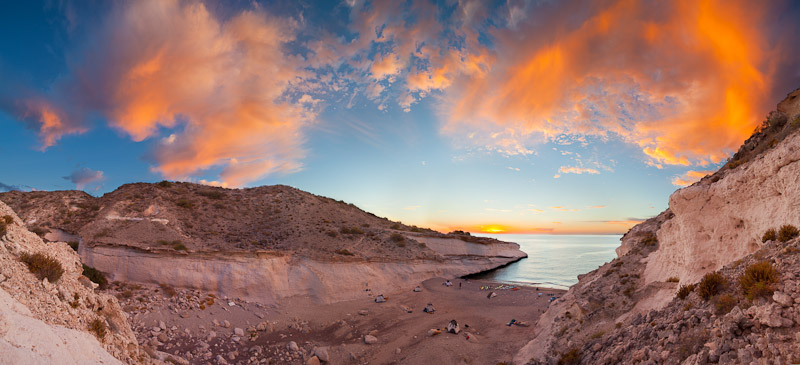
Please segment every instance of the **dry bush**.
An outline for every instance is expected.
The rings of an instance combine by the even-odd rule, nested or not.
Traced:
[[[0,220],[0,237],[3,237],[7,232],[7,225],[5,221],[4,220]]]
[[[338,249],[334,252],[337,254],[348,256],[354,256],[354,254],[348,250],[346,249]]]
[[[775,229],[771,228],[766,231],[762,237],[762,243],[770,241],[773,241],[777,239],[777,233]]]
[[[695,285],[693,284],[690,284],[686,285],[682,285],[679,289],[676,295],[678,298],[682,300],[686,298],[695,289]]]
[[[698,293],[703,299],[708,300],[712,297],[720,292],[724,288],[727,283],[726,279],[718,272],[713,272],[705,275],[700,282],[697,287]]]
[[[31,273],[35,274],[40,280],[47,278],[50,283],[54,283],[58,281],[64,272],[64,269],[59,261],[51,257],[41,253],[32,254],[24,253],[20,256],[20,260],[26,264]]]
[[[680,281],[678,277],[671,277],[667,279],[666,282],[671,282],[678,283]]]
[[[187,209],[189,209],[193,208],[194,204],[194,203],[187,199],[183,198],[182,198],[178,200],[177,200],[175,204],[179,207]]]
[[[648,247],[657,245],[658,241],[656,235],[652,233],[650,233],[642,239],[641,242],[644,246]]]
[[[774,290],[773,284],[777,283],[779,278],[778,272],[772,266],[768,261],[763,261],[754,264],[747,267],[744,274],[740,277],[739,281],[744,294],[748,299],[752,300],[759,297],[767,297],[771,296]]]
[[[397,243],[399,242],[403,242],[405,239],[405,237],[401,234],[397,233],[394,233],[389,236],[390,241]]]
[[[172,297],[176,295],[177,293],[177,291],[172,287],[168,285],[161,283],[163,284],[159,284],[159,285],[163,292],[165,294],[169,297]]]
[[[341,227],[340,229],[340,233],[345,234],[364,234],[364,233],[360,228],[356,227]]]
[[[89,323],[89,330],[95,334],[97,338],[103,340],[106,334],[106,327],[105,322],[99,319],[95,319]]]
[[[725,294],[720,296],[715,299],[715,304],[718,315],[723,315],[728,313],[736,306],[737,302],[736,298],[729,294]]]
[[[580,350],[576,348],[573,348],[568,351],[562,354],[561,355],[558,361],[558,365],[576,365],[580,363],[582,356],[582,354]]]
[[[800,233],[796,227],[792,225],[782,225],[778,233],[778,239],[782,242],[786,242],[798,236]]]
[[[4,215],[2,220],[4,223],[9,225],[14,223],[14,220],[12,216],[8,215]]]
[[[107,279],[104,273],[89,266],[83,264],[83,270],[82,274],[88,278],[93,282],[98,284],[100,289],[104,289],[107,287],[108,283]]]

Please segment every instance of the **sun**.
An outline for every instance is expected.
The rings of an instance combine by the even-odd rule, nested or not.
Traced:
[[[507,228],[499,225],[489,225],[487,226],[481,226],[480,228],[481,232],[488,233],[502,233],[506,232]]]

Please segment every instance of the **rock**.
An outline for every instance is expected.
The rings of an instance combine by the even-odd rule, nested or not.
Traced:
[[[231,323],[227,320],[225,320],[222,322],[222,326],[225,328],[229,328],[231,327]]]
[[[595,343],[592,347],[592,351],[597,352],[601,350],[602,348],[602,344],[598,343]]]
[[[160,333],[157,337],[160,342],[164,343],[168,341],[168,338],[166,334],[164,333]]]
[[[237,328],[239,327],[235,328],[234,329],[234,334],[237,336],[243,337],[244,335],[244,330],[241,328]]]
[[[369,312],[367,310],[363,310],[363,309],[358,311],[358,314],[364,316],[368,315]]]
[[[428,336],[430,337],[441,334],[441,330],[437,329],[430,329],[427,333]]]
[[[782,305],[784,307],[789,307],[793,305],[794,301],[794,299],[790,296],[784,293],[780,292],[775,292],[773,295],[773,300],[778,303]]]
[[[320,359],[316,356],[311,356],[306,362],[307,365],[320,365]]]
[[[328,347],[319,347],[314,350],[314,355],[319,358],[320,361],[324,362],[328,362],[330,359],[328,349]]]
[[[367,344],[374,344],[378,343],[378,338],[372,335],[365,335],[363,341]]]
[[[465,336],[466,340],[472,343],[477,343],[479,342],[476,336],[473,334],[469,332],[465,332]]]
[[[395,350],[395,354],[398,355],[401,353],[401,349],[400,348],[396,348]]]
[[[294,341],[290,341],[287,345],[287,349],[288,349],[293,352],[297,352],[299,351],[299,347],[297,343]]]
[[[159,326],[162,330],[166,330],[166,325],[164,321],[159,321]]]
[[[228,363],[222,355],[217,355],[216,358],[217,363],[222,364],[226,364]]]

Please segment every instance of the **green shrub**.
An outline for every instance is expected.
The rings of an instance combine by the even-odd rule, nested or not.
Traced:
[[[715,299],[715,305],[717,310],[717,314],[721,315],[729,313],[736,305],[737,301],[735,297],[729,294],[725,294],[720,296]]]
[[[695,289],[695,285],[693,284],[690,284],[686,285],[681,285],[676,295],[678,298],[682,300],[686,298]]]
[[[698,293],[703,299],[708,300],[712,297],[720,292],[724,288],[727,283],[724,277],[718,272],[713,272],[705,275],[700,282],[697,287]]]
[[[671,277],[667,279],[666,282],[671,282],[678,283],[680,281],[678,277]]]
[[[562,354],[561,355],[558,361],[558,365],[575,365],[579,364],[582,356],[582,354],[580,350],[576,348],[573,348],[568,351]]]
[[[24,253],[20,256],[20,260],[26,264],[30,272],[36,275],[40,280],[47,278],[50,283],[54,283],[58,281],[64,272],[64,269],[59,261],[51,257],[41,253],[32,254]]]
[[[190,200],[183,198],[178,200],[177,199],[176,204],[177,206],[183,208],[190,209],[195,205]]]
[[[82,275],[86,276],[91,281],[99,285],[99,289],[105,289],[108,283],[107,279],[104,273],[89,266],[83,264],[83,270]]]
[[[778,235],[778,239],[782,242],[786,242],[798,236],[800,233],[796,227],[792,225],[783,225],[780,229]]]
[[[97,338],[101,340],[105,338],[106,332],[106,327],[105,322],[99,319],[93,319],[89,324],[89,330],[95,334]]]
[[[394,233],[389,236],[390,241],[395,242],[397,243],[402,242],[406,239],[405,238],[402,234],[396,233]]]
[[[766,231],[762,237],[762,242],[764,242],[773,241],[777,239],[777,233],[775,229],[771,228]]]
[[[779,277],[778,272],[773,268],[770,262],[762,261],[747,267],[745,271],[742,275],[739,280],[741,286],[744,294],[748,299],[752,300],[759,297],[767,297],[771,296],[774,290],[773,284],[777,284]]]
[[[72,241],[68,242],[68,244],[73,250],[77,252],[79,248],[79,242],[77,241]]]

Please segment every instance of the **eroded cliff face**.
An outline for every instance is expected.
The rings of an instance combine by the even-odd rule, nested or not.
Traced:
[[[792,329],[800,325],[800,296],[794,274],[797,269],[797,239],[788,243],[762,242],[762,236],[770,228],[776,229],[785,224],[800,225],[800,96],[800,88],[790,94],[720,170],[696,183],[672,193],[667,211],[634,227],[622,239],[617,259],[585,275],[561,298],[555,301],[539,320],[531,340],[514,358],[515,363],[557,363],[561,357],[570,357],[584,363],[638,363],[646,361],[676,363],[686,360],[691,364],[723,361],[745,363],[756,360],[783,364],[788,357],[800,355]],[[743,298],[738,281],[746,266],[765,259],[784,274],[774,288],[783,291],[774,298],[753,302]],[[701,299],[692,293],[687,302],[675,298],[679,286],[698,282],[705,274],[721,269],[728,283],[725,289],[734,310],[716,313],[717,301]]]
[[[75,363],[140,363],[147,360],[145,355],[139,353],[139,347],[125,315],[114,297],[94,292],[94,284],[81,274],[83,270],[79,256],[64,242],[45,243],[35,234],[28,231],[14,212],[0,201],[0,219],[9,219],[4,234],[0,235],[0,362],[17,364],[36,363],[70,364]],[[24,254],[42,253],[56,260],[64,270],[62,276],[50,284],[47,278],[39,280],[20,259]],[[92,332],[89,325],[96,321],[104,330]]]

